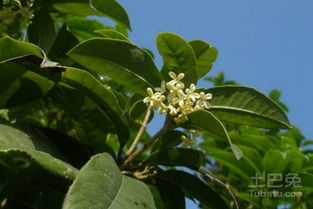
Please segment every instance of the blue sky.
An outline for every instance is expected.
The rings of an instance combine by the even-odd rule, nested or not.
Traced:
[[[222,70],[228,79],[233,79],[245,85],[252,86],[266,93],[275,88],[282,91],[282,99],[290,108],[289,116],[292,123],[300,127],[308,138],[313,138],[313,131],[311,119],[313,112],[312,83],[313,69],[313,0],[297,0],[239,0],[235,1],[229,0],[135,0],[120,0],[121,4],[125,7],[130,17],[133,30],[130,34],[131,39],[140,46],[152,49],[158,57],[155,45],[155,38],[158,32],[169,31],[177,33],[187,39],[200,39],[205,40],[214,45],[219,51],[219,57],[210,74],[213,75]]]
[[[205,40],[214,45],[219,51],[219,56],[210,74],[215,76],[219,71],[223,71],[228,79],[236,80],[242,84],[254,87],[267,94],[272,89],[280,89],[282,93],[282,101],[286,103],[290,109],[289,116],[292,123],[299,127],[308,138],[313,138],[312,119],[313,113],[312,83],[313,69],[313,0],[235,0],[130,0],[120,0],[121,4],[125,7],[130,17],[133,30],[130,34],[131,39],[138,45],[151,49],[158,57],[155,45],[155,38],[158,32],[169,31],[177,33],[187,39],[200,39]],[[189,208],[195,208],[188,203]]]

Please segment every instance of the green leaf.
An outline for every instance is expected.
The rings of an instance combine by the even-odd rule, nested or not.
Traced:
[[[126,12],[122,6],[115,0],[90,0],[90,4],[92,8],[104,15],[109,17],[124,25],[130,29],[131,29],[129,18]]]
[[[81,169],[69,190],[64,200],[63,209],[68,209],[72,208],[79,209],[99,209],[97,208],[106,209],[119,209],[123,208],[134,209],[155,209],[153,198],[149,189],[144,183],[129,177],[121,175],[119,169],[112,158],[109,154],[103,153],[105,154],[99,154],[91,158],[91,160]]]
[[[96,11],[92,8],[88,0],[62,0],[64,1],[60,1],[50,2],[53,3],[53,7],[61,13],[66,14],[81,16],[89,16],[96,15]]]
[[[154,143],[152,148],[151,153],[153,153],[162,149],[166,149],[170,148],[175,147],[182,143],[182,136],[186,135],[183,132],[175,130],[170,130],[172,131],[169,131],[164,134]]]
[[[243,158],[247,161],[249,165],[255,169],[255,171],[259,173],[260,175],[263,171],[263,166],[262,159],[258,152],[254,149],[246,146],[241,146],[243,145],[239,146],[243,153]]]
[[[48,54],[48,57],[52,59],[61,58],[65,57],[66,53],[72,48],[79,43],[78,39],[70,32],[67,25],[63,25],[63,26],[59,31],[54,41]]]
[[[107,133],[116,133],[115,127],[111,119],[106,112],[101,109],[95,102],[81,92],[77,91],[77,89],[68,86],[62,85],[57,85],[49,95],[53,101],[54,104],[64,111],[67,117],[71,119],[75,125],[75,137],[79,138],[79,141],[90,148],[96,153],[101,152],[108,152],[106,143],[105,142],[105,137]],[[119,140],[116,140],[117,145]]]
[[[121,109],[115,96],[109,88],[103,85],[95,78],[89,73],[85,71],[73,68],[67,68],[66,72],[62,73],[63,82],[70,84],[78,89],[93,100],[97,104],[101,107],[110,118],[114,124],[116,129],[116,133],[118,134],[120,142],[120,146],[123,146],[129,138],[129,132],[128,123],[124,117],[122,113]]]
[[[128,28],[129,29],[131,29],[130,24],[129,18],[125,10],[124,9],[117,1],[113,0],[92,0],[88,1],[82,0],[62,0],[64,1],[53,2],[53,7],[62,13],[75,15],[80,16],[94,16],[92,15],[103,16],[108,17],[122,24]]]
[[[122,40],[130,42],[130,40],[123,34],[115,30],[111,29],[103,29],[99,30],[94,31],[100,34],[105,38],[110,38],[115,39]]]
[[[241,158],[240,160],[237,160],[231,152],[226,151],[218,149],[212,147],[207,150],[207,155],[211,157],[217,161],[219,163],[227,167],[234,172],[238,174],[241,178],[245,179],[245,181],[249,182],[251,176],[255,175],[255,171],[254,169],[249,162],[247,162],[245,158]]]
[[[40,48],[32,44],[16,40],[8,37],[3,37],[5,38],[0,39],[0,49],[5,49],[7,50],[2,50],[0,54],[0,61],[1,63],[6,62],[13,59],[20,58],[30,55],[34,55],[40,58],[43,58]]]
[[[145,94],[147,87],[159,86],[161,82],[159,73],[151,57],[147,52],[128,42],[119,40],[100,38],[94,38],[81,43],[70,51],[68,55],[78,63],[91,71],[102,76],[108,76],[116,82],[126,87],[135,92]]]
[[[152,154],[144,161],[147,164],[159,165],[179,166],[183,166],[188,167],[194,169],[198,169],[204,162],[205,158],[205,154],[201,151],[183,148],[170,148],[166,149],[163,149]]]
[[[21,66],[14,63],[4,63],[0,65],[0,108],[5,108],[12,107],[25,104],[41,98],[49,92],[52,87],[54,86],[54,82],[36,73],[29,71],[25,68]]]
[[[166,171],[158,174],[157,177],[164,180],[169,181],[174,184],[175,184],[181,188],[187,196],[197,199],[199,202],[213,209],[226,209],[230,208],[228,206],[220,196],[218,193],[213,190],[207,185],[202,181],[195,176],[192,175],[182,171],[170,170],[171,171]]]
[[[295,173],[301,170],[302,164],[303,166],[303,162],[305,159],[305,155],[297,148],[292,149],[294,150],[289,150],[287,153],[287,161],[289,161],[289,169],[290,171]]]
[[[48,11],[44,10],[38,10],[38,11],[34,13],[34,17],[28,29],[28,38],[31,43],[35,44],[45,51],[47,53],[48,53],[56,37],[56,33],[54,23],[51,17],[50,16]]]
[[[196,57],[197,63],[197,71],[198,79],[199,79],[207,74],[211,69],[217,57],[218,53],[217,49],[208,43],[201,40],[192,40],[194,41],[190,41],[189,43],[193,49],[194,52]]]
[[[242,157],[242,152],[236,145],[232,143],[224,126],[213,114],[207,111],[203,110],[199,110],[190,114],[188,117],[189,119],[188,125],[196,127],[206,131],[212,135],[213,136],[217,138],[223,139],[228,141],[231,149],[233,152],[236,158],[239,159]]]
[[[281,173],[284,171],[288,164],[289,163],[286,157],[283,153],[278,150],[270,149],[265,155],[263,159],[264,168],[265,172],[270,173]]]
[[[264,128],[290,128],[290,124],[286,115],[282,109],[272,100],[253,88],[241,86],[221,86],[209,89],[208,88],[208,92],[212,93],[213,97],[211,101],[210,100],[211,106],[209,111],[216,115],[220,120],[233,123],[249,125]]]
[[[68,26],[69,31],[75,35],[75,37],[79,39],[79,41],[83,41],[87,39],[93,38],[99,36],[99,34],[95,32],[97,30],[106,29],[106,25],[105,27],[103,24],[96,20],[92,19],[87,19],[84,17],[72,16],[68,16],[70,17],[67,17],[66,23]]]
[[[196,57],[192,48],[184,39],[176,34],[172,33],[165,32],[159,34],[156,41],[157,47],[159,52],[163,58],[164,66],[162,70],[162,74],[163,74],[165,78],[168,78],[168,72],[171,71],[175,72],[176,74],[181,73],[185,73],[185,78],[183,79],[184,83],[188,86],[192,83],[196,83],[198,78],[197,74],[196,63]]]
[[[174,209],[172,208],[179,209],[185,209],[185,196],[183,192],[180,188],[180,187],[175,184],[174,184],[169,181],[164,180],[160,179],[156,179],[156,187],[154,192],[153,193],[154,197],[157,207],[157,209]],[[156,195],[158,195],[159,199],[156,199]],[[157,205],[157,201],[159,201],[159,205]]]
[[[68,164],[58,159],[53,157],[47,153],[52,153],[53,155],[57,155],[55,149],[48,144],[44,141],[33,137],[19,130],[6,125],[0,125],[0,159],[2,163],[11,170],[18,170],[27,168],[33,164],[33,163],[37,163],[43,169],[52,174],[63,177],[69,179],[74,179],[76,174],[77,170]]]

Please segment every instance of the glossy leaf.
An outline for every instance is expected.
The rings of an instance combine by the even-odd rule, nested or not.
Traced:
[[[67,19],[66,23],[68,26],[68,30],[75,35],[76,38],[80,41],[82,41],[99,36],[101,35],[95,32],[95,31],[99,30],[106,29],[106,27],[98,21],[94,19],[87,19],[83,17],[73,16],[69,16]]]
[[[68,164],[56,158],[52,157],[49,153],[55,154],[57,152],[52,148],[50,147],[51,145],[45,143],[45,141],[40,140],[37,138],[32,138],[25,133],[19,130],[6,125],[0,125],[0,158],[3,164],[12,170],[24,169],[30,166],[34,163],[36,163],[42,168],[48,172],[52,174],[66,178],[71,179],[75,178],[77,170]]]
[[[88,0],[64,0],[62,1],[57,1],[51,2],[49,3],[53,3],[52,7],[61,13],[79,16],[89,16],[96,15],[96,11],[92,8]]]
[[[213,190],[207,185],[202,181],[195,176],[192,175],[182,171],[170,170],[172,171],[167,171],[160,173],[157,177],[171,182],[175,184],[181,188],[187,196],[197,199],[199,202],[213,209],[228,209],[229,207],[219,195],[218,193]]]
[[[52,45],[48,55],[50,59],[61,58],[65,57],[66,53],[72,48],[79,43],[78,39],[71,33],[67,25],[63,25],[63,26],[59,31]]]
[[[110,38],[115,39],[122,40],[130,42],[130,40],[123,34],[115,30],[111,29],[103,29],[99,30],[94,31],[100,34],[105,38]]]
[[[158,70],[154,64],[150,55],[145,51],[128,42],[119,40],[100,38],[94,38],[81,43],[70,51],[68,55],[78,63],[90,70],[92,72],[104,76],[108,76],[116,82],[126,87],[135,92],[145,94],[147,87],[159,86],[161,82]]]
[[[21,66],[14,63],[4,63],[0,65],[0,108],[5,108],[12,107],[25,104],[41,98],[45,95],[50,91],[54,85],[54,82],[36,73],[29,71],[25,68]]]
[[[115,0],[90,0],[91,7],[102,14],[111,18],[131,29],[129,18],[126,12],[122,6]]]
[[[109,154],[99,154],[95,156],[81,169],[69,190],[64,200],[63,209],[68,209],[72,208],[79,209],[83,209],[87,208],[92,209],[118,209],[122,208],[137,209],[155,209],[153,198],[148,188],[144,183],[129,177],[121,175],[119,169],[112,158]]]
[[[196,83],[197,81],[196,57],[192,48],[183,38],[173,33],[165,32],[159,34],[156,41],[158,50],[163,58],[164,66],[162,70],[162,74],[163,74],[165,78],[168,78],[168,72],[171,71],[175,72],[176,74],[183,73],[185,74],[185,78],[183,80],[188,87],[190,83]]]
[[[0,39],[0,47],[1,49],[5,49],[7,50],[2,50],[0,54],[0,62],[5,62],[14,59],[24,57],[28,55],[34,55],[40,58],[43,58],[40,48],[34,45],[29,43],[16,40],[8,37],[3,37],[5,38]]]
[[[108,17],[120,23],[121,23],[130,29],[130,23],[129,18],[125,10],[124,9],[117,1],[113,0],[92,0],[88,1],[82,0],[66,0],[59,2],[61,1],[54,2],[53,7],[62,13],[75,15],[82,16],[93,16],[91,15],[103,16]]]
[[[233,152],[237,159],[240,159],[242,156],[242,152],[236,145],[232,143],[225,128],[221,122],[211,113],[207,111],[203,110],[199,110],[190,114],[188,117],[189,119],[188,125],[194,126],[201,129],[206,131],[212,135],[217,138],[223,139],[228,141],[231,148]]]
[[[209,89],[208,88],[208,92],[212,93],[213,97],[210,102],[211,106],[209,111],[216,115],[220,120],[240,124],[244,124],[264,128],[289,128],[290,126],[288,119],[286,115],[282,109],[277,104],[267,97],[258,91],[254,89],[249,87],[239,86],[222,86]]]
[[[162,165],[179,166],[183,166],[195,169],[199,168],[204,162],[205,158],[205,154],[201,151],[184,148],[169,148],[167,149],[163,149],[154,153],[148,157],[145,161],[146,164]]]
[[[37,45],[47,53],[48,53],[56,37],[56,33],[54,23],[48,11],[42,10],[40,10],[34,13],[34,17],[28,29],[28,37],[30,42]]]
[[[62,73],[63,82],[67,83],[75,87],[84,93],[89,97],[105,111],[105,112],[111,119],[114,124],[116,129],[116,133],[118,134],[121,147],[125,144],[129,137],[128,124],[122,113],[121,109],[115,96],[109,88],[103,85],[95,78],[89,73],[85,71],[73,68],[67,68],[66,72]]]
[[[201,40],[192,40],[194,41],[190,41],[189,43],[193,49],[194,52],[196,57],[197,63],[197,71],[198,79],[199,79],[207,74],[211,69],[217,57],[218,53],[217,49],[208,43]]]
[[[166,149],[170,148],[175,147],[182,143],[182,136],[185,136],[185,133],[182,132],[177,130],[171,130],[173,131],[169,131],[162,135],[153,145],[152,150],[151,152],[154,153],[154,152],[162,149]]]

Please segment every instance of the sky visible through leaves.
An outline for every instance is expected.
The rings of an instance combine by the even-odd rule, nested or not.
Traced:
[[[296,1],[292,0],[262,0],[241,0],[237,1],[223,0],[170,0],[149,1],[135,0],[120,0],[131,18],[132,30],[130,37],[137,45],[151,49],[156,56],[157,63],[161,65],[161,59],[157,52],[154,40],[158,32],[169,31],[177,33],[188,40],[199,39],[207,41],[215,46],[219,51],[218,58],[210,73],[211,76],[223,71],[227,79],[236,81],[242,84],[254,87],[266,93],[273,89],[278,89],[282,91],[282,100],[290,108],[289,117],[292,123],[299,127],[307,138],[313,138],[313,131],[311,119],[313,115],[312,81],[313,71],[312,53],[313,45],[313,1],[309,0]],[[155,133],[161,125],[161,117],[150,124],[150,131]],[[186,207],[190,209],[196,208],[189,200]],[[201,81],[200,85],[204,87],[209,84]]]
[[[199,0],[195,1],[185,0],[170,0],[149,1],[135,0],[130,1],[123,0],[119,2],[125,7],[130,16],[133,30],[130,34],[131,39],[138,45],[152,49],[159,61],[160,59],[155,46],[155,38],[158,32],[171,31],[179,34],[188,40],[195,39],[203,39],[214,45],[219,51],[219,56],[209,75],[215,75],[220,71],[224,72],[227,79],[235,80],[244,85],[252,86],[266,93],[275,88],[282,90],[282,101],[286,103],[290,110],[289,116],[292,123],[301,128],[307,138],[313,138],[313,132],[311,120],[313,113],[312,85],[313,67],[312,57],[313,41],[313,1],[309,0],[278,0],[274,1],[268,0],[241,0],[237,1],[223,0]],[[204,83],[200,84],[209,85]]]

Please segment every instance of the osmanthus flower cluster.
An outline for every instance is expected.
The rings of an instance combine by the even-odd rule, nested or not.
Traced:
[[[193,83],[187,88],[185,88],[185,85],[182,81],[185,75],[181,73],[177,75],[173,72],[169,72],[169,76],[173,79],[168,82],[162,81],[161,87],[153,89],[151,88],[147,88],[147,92],[148,96],[144,98],[143,102],[147,104],[151,109],[158,109],[159,114],[168,114],[172,116],[177,124],[180,124],[186,122],[189,114],[195,111],[205,109],[209,109],[210,105],[209,100],[212,99],[212,94],[203,92],[196,92],[196,87]]]

